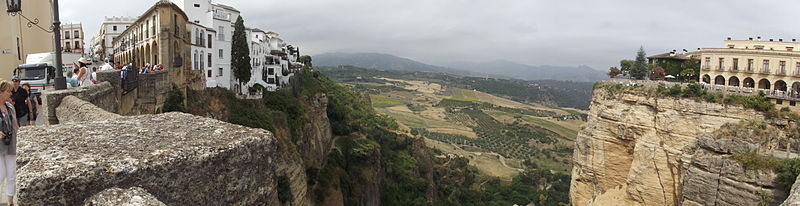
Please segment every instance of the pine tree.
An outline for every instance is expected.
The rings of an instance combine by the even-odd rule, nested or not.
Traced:
[[[232,38],[231,59],[232,57],[231,63],[233,74],[240,84],[244,84],[250,81],[252,68],[250,62],[251,60],[249,56],[249,48],[245,30],[244,22],[241,16],[239,16],[236,21],[234,25],[234,33]]]
[[[644,51],[643,47],[640,47],[639,51],[637,52],[637,56],[634,64],[632,68],[631,69],[631,77],[641,80],[641,79],[645,79],[650,73],[649,69],[646,63],[645,51]]]

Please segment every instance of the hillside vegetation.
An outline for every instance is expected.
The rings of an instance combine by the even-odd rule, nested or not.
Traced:
[[[441,151],[433,149],[427,149],[422,139],[404,132],[392,118],[376,113],[371,102],[361,94],[330,80],[316,71],[304,70],[297,73],[291,88],[263,94],[265,99],[253,100],[237,99],[235,95],[224,89],[211,89],[201,93],[190,92],[188,110],[197,115],[208,116],[241,125],[274,131],[284,147],[299,149],[302,143],[299,139],[304,133],[302,125],[308,125],[308,112],[314,96],[323,92],[327,97],[327,116],[336,139],[321,168],[310,167],[306,169],[310,194],[318,205],[338,204],[349,205],[369,205],[368,201],[378,198],[383,205],[505,205],[534,203],[538,205],[556,205],[567,202],[568,176],[528,165],[525,171],[508,182],[496,178],[480,176],[474,166],[464,163],[469,161],[465,157],[440,158]],[[384,107],[396,106],[394,98],[387,95],[383,103],[376,103]],[[379,197],[370,197],[369,193],[377,193]],[[371,184],[380,188],[370,189]],[[287,180],[283,178],[284,185]]]

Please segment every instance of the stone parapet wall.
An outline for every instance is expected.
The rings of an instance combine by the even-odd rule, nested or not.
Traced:
[[[57,116],[56,109],[61,103],[64,98],[68,96],[73,96],[85,101],[89,102],[104,110],[114,113],[118,113],[120,107],[118,92],[110,82],[103,82],[90,86],[73,88],[62,90],[47,90],[42,93],[42,109],[41,113],[46,120],[44,124],[58,124],[59,120]]]
[[[279,188],[277,178],[276,164],[278,156],[277,141],[271,132],[260,129],[254,129],[182,113],[166,113],[164,114],[121,117],[91,122],[91,128],[84,122],[73,122],[37,127],[26,127],[20,130],[17,183],[17,201],[26,205],[81,205],[93,195],[114,187],[124,188],[141,187],[166,205],[283,205],[278,198]],[[63,135],[68,131],[70,135]]]
[[[160,113],[169,92],[172,88],[172,84],[170,80],[169,72],[165,70],[158,71],[148,74],[138,74],[139,85],[135,93],[137,97],[132,109],[131,114],[151,114]]]
[[[120,115],[106,111],[97,107],[93,104],[89,102],[80,99],[74,96],[68,96],[63,98],[60,105],[56,109],[56,113],[59,119],[60,123],[76,122],[87,121],[99,121],[122,117]]]

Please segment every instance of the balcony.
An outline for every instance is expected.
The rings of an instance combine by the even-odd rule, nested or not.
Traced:
[[[710,66],[706,66],[702,68],[704,69],[702,70],[711,70]]]
[[[764,74],[770,74],[770,72],[768,68],[762,68],[759,73]]]
[[[785,76],[786,75],[786,71],[784,70],[778,70],[776,73],[776,75],[781,75]]]
[[[717,71],[724,71],[724,67],[723,66],[719,66],[714,69]]]

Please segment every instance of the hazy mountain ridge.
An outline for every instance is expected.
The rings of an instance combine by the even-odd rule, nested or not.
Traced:
[[[588,82],[594,82],[606,79],[605,73],[586,66],[571,67],[549,66],[532,66],[504,60],[498,60],[486,62],[455,62],[447,63],[443,66],[438,66],[419,62],[411,59],[380,53],[326,53],[313,56],[314,63],[318,66],[332,66],[349,65],[363,68],[382,69],[406,71],[434,71],[467,76],[488,77],[497,77],[513,79],[534,80],[554,80]]]

